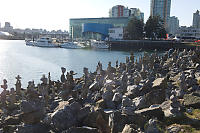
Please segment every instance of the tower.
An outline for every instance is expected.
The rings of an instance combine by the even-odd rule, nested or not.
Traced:
[[[171,0],[151,0],[150,14],[152,17],[155,16],[160,16],[161,18],[164,22],[165,29],[167,27],[167,23],[170,16],[171,2]]]

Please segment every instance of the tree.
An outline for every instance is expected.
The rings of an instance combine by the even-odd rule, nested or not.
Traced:
[[[155,39],[158,38],[166,38],[166,31],[164,27],[164,23],[162,19],[158,16],[153,17],[151,16],[150,16],[145,25],[144,29],[146,37],[149,38]]]
[[[143,37],[143,31],[144,25],[143,20],[140,20],[135,17],[133,17],[129,22],[126,28],[125,29],[125,34],[124,38],[130,40],[135,40],[142,39]]]

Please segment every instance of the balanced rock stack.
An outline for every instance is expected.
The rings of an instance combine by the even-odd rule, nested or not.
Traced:
[[[74,71],[67,71],[65,67],[60,68],[62,72],[60,80],[52,82],[50,72],[47,78],[43,75],[39,84],[35,86],[34,81],[30,81],[25,89],[21,88],[21,77],[17,75],[16,88],[8,90],[7,81],[3,80],[1,97],[0,112],[0,131],[8,133],[18,132],[19,133],[89,133],[129,133],[144,132],[148,133],[171,132],[181,131],[186,132],[194,130],[199,131],[200,123],[199,115],[200,107],[200,50],[171,50],[159,56],[156,52],[152,54],[144,53],[144,55],[136,58],[132,52],[130,57],[126,57],[126,63],[116,61],[115,67],[109,62],[106,70],[103,70],[101,62],[98,62],[96,71],[92,73],[88,71],[88,68],[83,68],[83,76],[79,78],[74,78]]]

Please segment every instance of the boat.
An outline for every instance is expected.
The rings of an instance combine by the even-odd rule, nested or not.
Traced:
[[[105,41],[101,41],[93,40],[91,42],[91,48],[98,49],[108,49],[109,48],[109,44],[108,46]]]
[[[34,46],[34,41],[29,40],[25,40],[26,45],[29,46]]]
[[[60,44],[61,49],[62,48],[71,49],[79,49],[84,47],[77,44],[79,43],[75,42],[66,42],[62,44]]]
[[[32,44],[35,46],[40,47],[57,47],[60,45],[58,45],[52,42],[54,41],[49,37],[42,37],[40,38]]]

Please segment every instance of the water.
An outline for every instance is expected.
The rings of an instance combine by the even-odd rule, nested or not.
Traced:
[[[42,48],[36,47],[26,46],[23,40],[18,41],[14,40],[0,40],[0,84],[2,84],[4,78],[8,80],[8,88],[15,87],[16,80],[15,77],[19,74],[22,78],[22,86],[27,87],[29,81],[33,80],[37,83],[39,83],[41,78],[43,74],[48,75],[48,72],[51,72],[51,76],[53,80],[60,80],[61,71],[60,67],[65,67],[68,71],[72,70],[77,73],[76,77],[82,76],[83,71],[83,67],[89,68],[89,71],[94,72],[96,68],[98,61],[101,61],[105,70],[109,61],[111,61],[113,67],[117,59],[120,62],[125,62],[125,58],[130,55],[130,52],[124,51],[120,51],[98,50],[74,49],[50,48]],[[134,52],[135,56],[143,55],[143,52]]]

